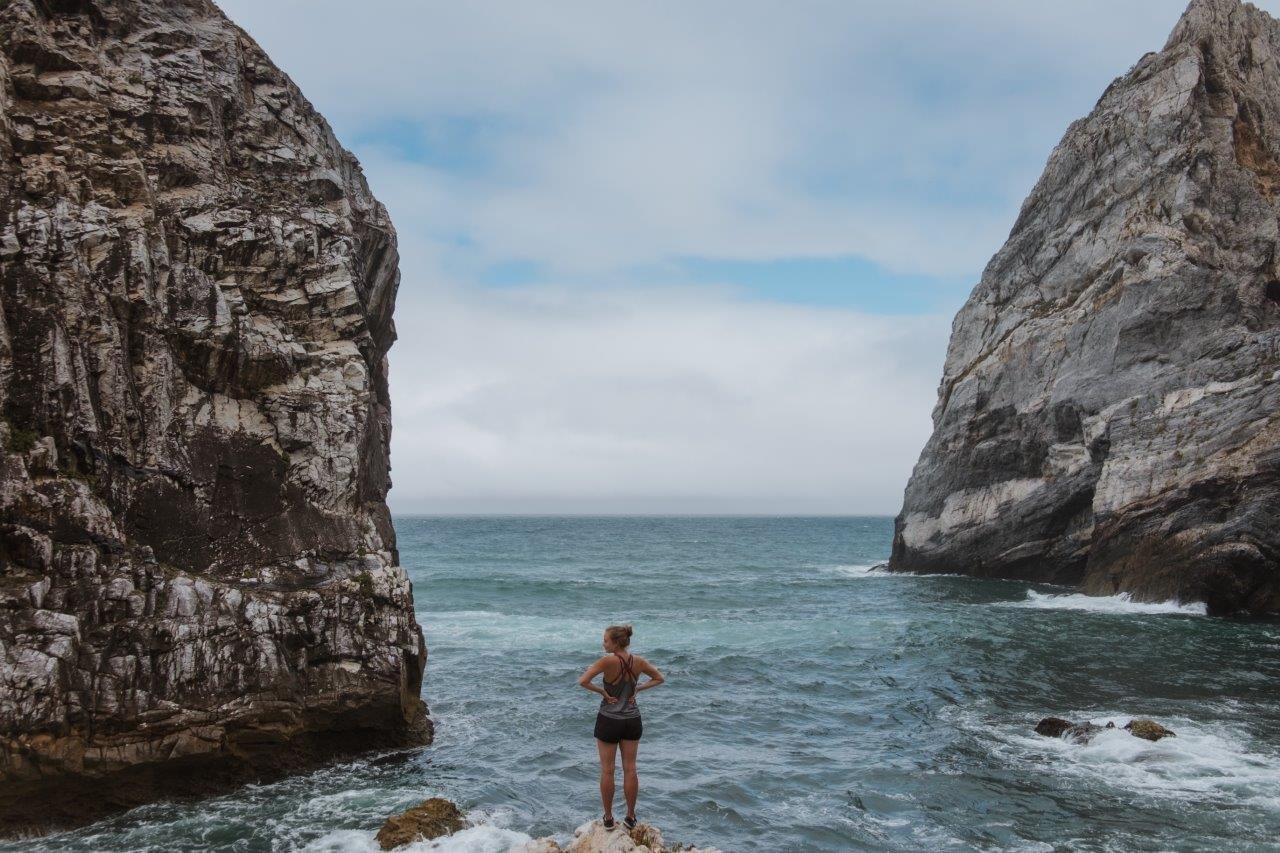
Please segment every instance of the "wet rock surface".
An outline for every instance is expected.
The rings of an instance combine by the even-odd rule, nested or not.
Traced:
[[[896,527],[890,566],[893,570],[956,573],[1068,584],[1094,594],[1128,593],[1136,600],[1203,601],[1211,614],[1280,612],[1280,388],[1280,25],[1263,12],[1237,0],[1194,0],[1160,52],[1148,54],[1106,90],[1092,113],[1070,126],[1021,211],[1007,243],[994,257],[955,320],[929,439],[910,480]]]
[[[537,838],[517,846],[521,853],[681,853],[722,853],[717,848],[667,843],[658,827],[646,822],[640,822],[631,830],[620,821],[607,830],[599,819],[578,826],[567,846],[563,846],[553,837]],[[433,797],[387,820],[376,836],[382,850],[398,849],[417,842],[428,841],[458,832],[469,825],[460,809],[452,802],[443,798]]]
[[[1163,738],[1176,736],[1174,732],[1151,720],[1143,719],[1139,720],[1132,720],[1124,726],[1133,736],[1152,741],[1158,741]]]
[[[1072,728],[1073,724],[1069,721],[1061,718],[1048,717],[1041,720],[1035,728],[1035,733],[1048,737],[1060,737]]]
[[[1098,725],[1090,722],[1076,723],[1060,718],[1050,717],[1041,720],[1034,729],[1036,733],[1046,737],[1065,738],[1081,745],[1087,744],[1099,733],[1116,727],[1115,723],[1110,721],[1103,725]],[[1144,719],[1134,719],[1125,724],[1123,728],[1133,736],[1152,741],[1157,741],[1163,738],[1176,736],[1174,732],[1153,721]]]
[[[376,838],[382,850],[391,850],[419,840],[429,840],[456,832],[467,825],[463,815],[456,805],[447,799],[437,797],[430,798],[398,815],[388,818],[377,834]]]
[[[391,317],[398,280],[395,232],[354,161],[294,85],[244,33],[204,0],[12,0],[0,5],[0,642],[0,834],[83,822],[158,797],[213,793],[248,779],[270,778],[348,751],[425,742],[430,732],[419,693],[426,653],[386,506],[390,421],[386,353],[396,335]]]
[[[1045,718],[1035,728],[1036,733],[1048,737],[1064,737],[1078,744],[1088,744],[1096,734],[1107,729],[1115,729],[1114,723],[1109,722],[1104,726],[1097,725],[1090,722],[1075,723],[1059,718]]]

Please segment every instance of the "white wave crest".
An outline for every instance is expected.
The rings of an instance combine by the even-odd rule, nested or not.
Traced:
[[[825,570],[850,578],[889,578],[900,579],[923,578],[937,578],[964,579],[962,575],[938,573],[894,572],[888,571],[886,561],[874,564],[858,564],[827,566]]]
[[[467,828],[448,836],[430,841],[420,841],[398,849],[412,853],[502,853],[515,853],[526,850],[532,838],[526,834],[487,824],[481,824]],[[306,853],[380,853],[381,849],[373,833],[356,830],[339,830],[327,834],[302,848]]]
[[[1187,719],[1165,718],[1159,720],[1175,731],[1177,735],[1152,742],[1133,736],[1121,727],[1136,715],[1110,715],[1088,719],[1101,727],[1112,721],[1116,727],[1099,732],[1086,744],[1078,744],[1067,738],[1046,738],[1031,734],[1013,736],[1006,747],[1018,752],[1021,759],[1041,763],[1047,760],[1065,774],[1087,778],[1098,784],[1140,791],[1156,796],[1188,800],[1249,801],[1274,809],[1280,808],[1280,797],[1276,796],[1275,781],[1280,773],[1280,756],[1258,751],[1248,736],[1228,724],[1205,725]]]
[[[1206,615],[1206,608],[1203,603],[1197,602],[1183,604],[1171,601],[1161,602],[1134,602],[1127,592],[1112,596],[1093,596],[1080,593],[1060,594],[1047,594],[1028,589],[1026,600],[1018,602],[1003,602],[1005,606],[1039,609],[1056,609],[1118,614],[1163,614]]]
[[[884,562],[875,564],[865,564],[837,565],[828,567],[830,571],[845,577],[859,578],[872,577],[888,577],[893,575],[884,569]]]

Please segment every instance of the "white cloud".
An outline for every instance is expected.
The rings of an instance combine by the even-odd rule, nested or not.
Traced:
[[[996,0],[876,3],[750,0],[632,3],[456,3],[371,0],[354,7],[338,0],[228,0],[225,4],[348,137],[387,121],[448,117],[498,120],[499,126],[483,137],[492,162],[442,203],[482,253],[495,260],[524,255],[559,270],[594,273],[663,256],[694,253],[741,257],[859,254],[899,272],[972,274],[999,245],[1019,203],[1067,122],[1088,110],[1104,86],[1147,50],[1159,48],[1182,8],[1181,0],[1082,1],[1065,4]]]
[[[883,512],[896,505],[915,455],[926,438],[947,321],[938,317],[883,317],[735,299],[731,294],[690,288],[636,287],[596,291],[545,286],[506,291],[434,288],[417,300],[418,320],[391,353],[396,422],[393,437],[394,507],[400,511],[596,511]]]
[[[742,260],[857,255],[898,273],[974,277],[1000,244],[1049,152],[1070,121],[1087,112],[1108,83],[1149,50],[1159,49],[1185,4],[1180,0],[1033,2],[1025,0],[901,0],[897,2],[718,0],[647,2],[416,2],[412,0],[224,0],[222,5],[288,71],[364,162],[373,189],[388,205],[401,237],[403,282],[396,318],[402,338],[392,353],[394,507],[443,511],[897,511],[907,475],[928,433],[950,317],[895,318],[743,300],[730,289],[662,288],[635,272],[685,255]],[[481,288],[474,277],[485,265],[530,260],[563,284],[503,291]],[[444,127],[442,155],[407,162],[388,128]]]
[[[938,316],[887,316],[749,300],[732,287],[675,287],[633,282],[601,287],[550,285],[505,289],[481,288],[450,278],[440,267],[440,246],[422,236],[440,225],[437,188],[452,179],[430,168],[400,163],[370,150],[364,164],[399,224],[404,275],[396,312],[400,338],[392,352],[394,510],[401,512],[893,512],[927,432],[950,319]]]

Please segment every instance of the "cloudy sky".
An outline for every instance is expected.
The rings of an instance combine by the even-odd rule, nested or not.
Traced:
[[[403,275],[396,316],[400,339],[392,351],[394,511],[398,512],[897,513],[907,477],[926,438],[952,316],[1006,236],[1020,204],[1070,120],[1086,114],[1109,82],[1163,42],[1185,5],[1181,0],[1073,0],[1067,4],[1004,0],[572,2],[428,2],[409,0],[221,0],[221,5],[292,76],[358,157],[399,231]]]

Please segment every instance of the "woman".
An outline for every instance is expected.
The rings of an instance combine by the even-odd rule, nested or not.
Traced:
[[[622,755],[624,796],[627,804],[627,815],[624,822],[629,830],[636,826],[635,807],[638,791],[636,760],[642,729],[640,714],[635,695],[639,692],[662,684],[665,680],[659,670],[644,659],[626,652],[633,632],[630,625],[613,625],[604,630],[603,647],[606,654],[585,670],[578,682],[580,686],[602,696],[594,732],[597,743],[601,770],[600,789],[604,812],[603,825],[607,830],[615,827],[612,810],[615,787],[615,756],[620,747]],[[596,676],[603,674],[603,689],[591,683]],[[642,684],[638,683],[638,673],[645,673],[649,679]]]

